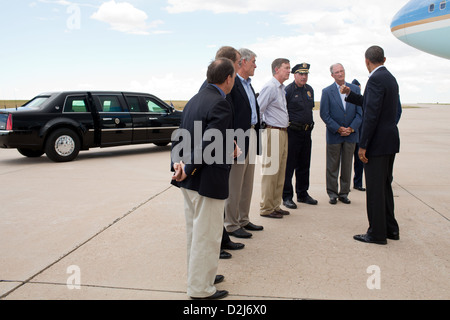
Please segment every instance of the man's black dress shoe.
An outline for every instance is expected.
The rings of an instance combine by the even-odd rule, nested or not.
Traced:
[[[391,240],[400,240],[399,233],[397,232],[393,233],[388,234],[390,233],[387,234],[387,238]]]
[[[360,191],[364,191],[362,192],[366,191],[366,189],[362,187],[355,187],[353,188]]]
[[[308,204],[313,205],[317,205],[318,203],[318,201],[314,199],[309,195],[308,195],[304,197],[298,197],[297,200],[299,202]]]
[[[208,297],[201,298],[195,297],[191,297],[191,299],[199,300],[204,299],[204,300],[209,299],[220,299],[225,298],[228,294],[229,292],[225,290],[217,290],[214,294]]]
[[[331,197],[329,201],[329,203],[334,205],[335,204],[337,203],[337,198],[333,197]]]
[[[387,244],[387,241],[385,240],[376,240],[370,237],[369,235],[365,234],[360,234],[362,235],[357,235],[353,236],[354,239],[358,241],[369,243],[373,243],[383,245]]]
[[[223,250],[222,251],[221,249],[219,258],[222,259],[229,259],[233,256],[231,254]]]
[[[224,281],[224,276],[222,275],[216,275],[215,278],[214,284],[216,284],[220,283]]]
[[[246,231],[242,228],[240,228],[232,232],[228,232],[229,235],[234,236],[238,238],[248,238],[252,237],[252,234]]]
[[[253,231],[259,231],[263,230],[263,226],[256,225],[250,222],[245,226],[244,227],[245,229]]]
[[[244,248],[245,246],[245,244],[240,243],[236,243],[232,241],[230,241],[225,244],[221,245],[221,249],[235,250],[239,250]]]
[[[290,209],[297,209],[297,205],[290,199],[286,200],[284,200],[283,203],[284,206]]]
[[[339,200],[344,203],[346,204],[350,204],[351,202],[348,198],[347,196],[339,196]]]

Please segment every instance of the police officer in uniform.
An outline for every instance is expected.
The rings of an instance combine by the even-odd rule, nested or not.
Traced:
[[[294,82],[286,87],[286,97],[290,123],[288,129],[288,155],[283,193],[283,205],[292,209],[296,209],[297,205],[293,200],[294,192],[292,184],[292,178],[295,171],[295,189],[297,196],[297,202],[315,205],[319,202],[314,199],[308,194],[312,143],[311,134],[314,127],[313,115],[314,101],[314,92],[312,87],[306,84],[309,74],[310,64],[306,63],[302,63],[295,66],[292,70],[294,77]]]

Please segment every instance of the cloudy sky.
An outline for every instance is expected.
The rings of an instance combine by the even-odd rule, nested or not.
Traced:
[[[375,1],[347,0],[340,1],[328,0],[315,1],[289,0],[114,0],[109,1],[97,0],[22,0],[12,1],[0,0],[0,99],[29,99],[42,92],[60,90],[120,90],[150,92],[165,100],[187,100],[195,94],[206,77],[206,69],[220,47],[226,45],[249,48],[257,54],[257,70],[252,82],[257,92],[271,77],[270,64],[277,57],[289,58],[292,66],[302,61],[312,64],[309,83],[315,90],[316,100],[320,100],[322,89],[332,83],[328,66],[339,61],[345,66],[348,82],[356,78],[364,85],[368,74],[364,64],[364,51],[374,43],[384,48],[388,59],[386,65],[398,79],[403,103],[431,102],[450,103],[450,61],[421,52],[400,42],[390,33],[390,24],[393,17],[409,0],[381,0]]]

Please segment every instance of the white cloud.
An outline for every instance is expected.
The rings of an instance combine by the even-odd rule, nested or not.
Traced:
[[[163,23],[161,20],[157,20],[150,23],[147,23],[148,15],[143,11],[126,2],[116,2],[114,0],[104,3],[99,7],[98,11],[93,14],[90,18],[107,23],[111,26],[111,29],[130,34],[146,35],[150,34],[149,29],[155,28],[159,25]]]
[[[273,17],[278,16],[286,27],[285,35],[280,36],[279,32],[269,33],[241,44],[257,53],[257,69],[253,81],[255,89],[259,90],[271,76],[270,65],[275,58],[282,57],[290,59],[292,66],[301,62],[309,62],[312,66],[309,82],[315,90],[316,100],[320,99],[322,89],[331,84],[333,80],[329,73],[329,65],[338,62],[344,63],[348,82],[356,78],[364,85],[367,80],[368,72],[364,63],[364,52],[370,46],[376,44],[382,46],[385,50],[387,61],[386,65],[398,79],[404,102],[433,101],[439,96],[441,100],[447,100],[448,82],[439,69],[439,58],[423,53],[402,43],[391,34],[390,25],[393,17],[408,1],[379,0],[375,4],[357,0],[349,0],[338,2],[334,0],[309,1],[285,0],[248,0],[234,1],[212,0],[206,2],[202,0],[169,0],[166,9],[170,13],[177,13],[201,11],[208,11],[217,14],[227,13],[244,14],[254,12],[267,12]],[[416,69],[418,60],[427,65],[430,72],[422,73],[419,80]],[[269,18],[265,23],[273,23]]]
[[[313,12],[316,14],[322,12],[330,12],[343,11],[356,6],[366,6],[366,4],[359,0],[349,0],[338,2],[334,0],[309,1],[287,0],[280,0],[276,1],[270,0],[230,0],[226,1],[220,0],[210,0],[206,2],[203,0],[169,0],[166,2],[170,5],[165,9],[170,13],[177,13],[201,11],[210,11],[216,13],[238,13],[243,14],[253,12],[281,12],[304,13],[302,18],[307,18],[307,12]],[[391,5],[391,2],[379,0],[375,6],[382,6],[386,7]]]
[[[186,1],[182,0],[167,0],[169,6],[165,9],[170,13],[179,13],[200,11],[204,10],[211,11],[215,13],[228,13],[232,12],[241,13],[246,13],[257,10],[257,6],[251,4],[258,2],[256,1],[248,0],[244,1],[240,0],[229,0],[225,1],[217,0],[211,0],[207,2],[203,0],[190,0]]]
[[[134,80],[130,82],[127,90],[137,92],[147,92],[155,95],[164,100],[187,100],[197,93],[206,77],[206,69],[199,69],[191,72],[189,77],[181,77],[177,74],[171,72],[157,76],[152,76],[147,80]]]
[[[320,99],[322,89],[332,83],[328,67],[335,62],[343,63],[347,72],[347,81],[357,78],[364,86],[368,73],[364,63],[364,53],[368,46],[378,44],[385,49],[388,69],[395,75],[399,83],[403,102],[450,102],[448,91],[450,80],[448,76],[450,61],[427,54],[408,46],[395,38],[390,31],[390,23],[395,14],[408,0],[395,1],[385,0],[369,3],[358,0],[337,1],[333,0],[309,1],[287,0],[208,0],[165,0],[162,10],[177,15],[170,20],[170,27],[178,31],[170,37],[158,37],[164,47],[171,52],[170,56],[151,59],[136,54],[136,61],[144,61],[149,70],[141,75],[132,74],[130,79],[129,69],[123,71],[124,76],[120,82],[103,79],[99,81],[101,88],[150,92],[165,99],[188,99],[194,95],[205,78],[205,68],[221,45],[234,45],[238,48],[246,47],[257,53],[257,70],[252,80],[255,90],[260,90],[266,81],[271,78],[270,65],[275,58],[285,57],[291,60],[292,66],[301,62],[311,63],[309,82],[315,90],[316,100]],[[163,34],[168,32],[160,30],[163,21],[157,20],[152,22],[151,13],[162,17],[150,2],[131,0],[101,0],[81,13],[90,12],[91,18],[107,23],[112,29],[132,34]],[[243,22],[243,33],[230,34],[227,28],[207,28],[195,22],[202,22],[202,16],[213,16],[218,26],[233,22],[233,15],[238,17],[238,21]],[[42,4],[88,6],[86,0],[30,0],[31,6]],[[204,36],[197,36],[192,33],[194,27],[204,29]],[[158,68],[167,62],[171,61],[167,68]],[[192,21],[192,12],[196,12],[195,18],[199,21]],[[50,82],[40,92],[54,85]],[[177,72],[183,63],[183,73]],[[67,85],[69,89],[73,88],[73,82]],[[160,42],[151,42],[153,47]],[[139,2],[141,10],[135,7]]]
[[[51,4],[56,4],[66,6],[72,5],[72,3],[68,1],[64,0],[38,0],[39,2]]]

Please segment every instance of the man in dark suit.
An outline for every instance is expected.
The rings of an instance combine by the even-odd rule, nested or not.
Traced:
[[[394,201],[392,187],[393,167],[396,153],[400,150],[400,140],[397,125],[399,114],[398,110],[399,102],[399,89],[396,79],[384,66],[386,60],[383,49],[378,46],[372,46],[365,53],[366,66],[370,74],[363,97],[349,93],[347,100],[358,104],[362,101],[364,116],[358,154],[360,159],[365,165],[367,214],[369,222],[369,227],[366,234],[355,235],[354,239],[363,242],[381,244],[386,244],[388,239],[399,240],[399,227],[394,214]]]
[[[349,204],[348,194],[350,190],[353,154],[355,146],[359,139],[359,134],[358,134],[362,119],[362,112],[360,108],[353,104],[345,101],[345,96],[339,92],[340,86],[345,85],[349,86],[351,90],[359,94],[361,90],[357,86],[345,83],[345,71],[343,65],[338,63],[330,67],[331,76],[335,79],[334,83],[322,91],[322,96],[320,104],[320,115],[327,127],[326,134],[326,188],[330,199],[329,203],[333,205],[337,203],[337,199],[344,203]],[[340,170],[340,180],[338,178]]]
[[[229,293],[225,290],[216,290],[214,284],[223,280],[223,276],[217,275],[218,264],[224,219],[224,204],[229,194],[229,172],[233,157],[234,142],[231,140],[231,154],[225,130],[233,128],[232,123],[233,118],[231,106],[225,97],[231,90],[235,81],[235,70],[231,60],[224,58],[215,60],[208,68],[207,79],[209,84],[189,101],[184,110],[180,127],[172,137],[172,160],[174,174],[172,178],[172,183],[181,188],[185,204],[187,239],[188,295],[193,298],[200,298],[218,299],[224,297]]]
[[[358,154],[359,148],[359,143],[357,143],[355,147],[354,158],[354,172],[353,185],[354,189],[364,192],[365,192],[365,188],[363,186],[363,177],[364,165],[360,159]],[[361,85],[357,79],[354,79],[351,83],[361,88]],[[359,131],[360,135],[361,131]]]
[[[252,86],[250,77],[254,76],[256,65],[256,54],[250,50],[245,48],[239,50],[241,58],[238,68],[234,86],[227,98],[234,110],[234,129],[236,133],[236,140],[238,145],[243,152],[236,160],[232,166],[230,174],[230,194],[225,204],[225,226],[228,234],[240,238],[250,238],[252,234],[245,230],[256,231],[264,230],[262,226],[256,225],[250,222],[249,215],[253,189],[254,175],[256,155],[259,143],[260,115],[260,111],[256,96]]]
[[[220,259],[229,259],[233,256],[228,252],[224,250],[239,250],[245,247],[244,243],[232,242],[229,235],[224,225],[222,236]],[[234,48],[230,46],[222,46],[216,53],[215,59],[223,58],[227,58],[231,60],[234,64],[236,72],[239,68],[241,60],[241,55],[239,51]],[[201,90],[208,86],[208,82],[209,81],[205,80],[200,89]],[[231,93],[227,95],[227,100],[231,103],[233,110],[234,108],[232,102],[230,98]],[[232,117],[235,117],[234,112]],[[232,92],[235,88],[234,86]]]

